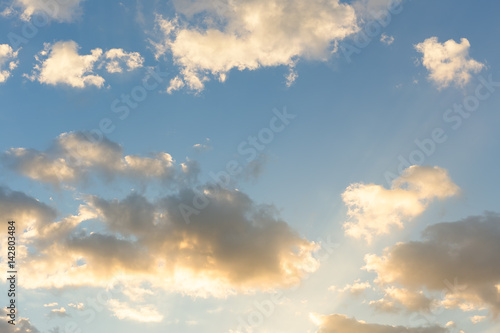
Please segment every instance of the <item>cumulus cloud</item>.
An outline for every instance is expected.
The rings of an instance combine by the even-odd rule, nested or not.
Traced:
[[[81,7],[80,5],[84,0],[33,0],[14,0],[12,7],[10,7],[11,12],[13,7],[22,9],[21,18],[27,21],[34,15],[38,14],[46,16],[60,22],[70,22],[75,20],[81,13]]]
[[[423,233],[423,240],[405,243],[399,243],[385,250],[382,256],[371,254],[365,256],[366,269],[377,273],[379,282],[384,285],[391,285],[398,284],[412,291],[417,291],[423,288],[430,291],[444,291],[444,299],[440,304],[447,308],[459,308],[466,311],[488,307],[491,312],[497,315],[500,310],[500,260],[497,254],[500,250],[500,214],[489,213],[483,216],[473,216],[457,222],[449,223],[441,223],[427,227]]]
[[[448,87],[452,83],[458,86],[465,86],[471,79],[472,75],[481,71],[485,65],[473,59],[469,55],[470,43],[466,38],[462,38],[459,44],[453,40],[449,40],[443,43],[439,43],[437,37],[432,37],[427,39],[423,42],[415,45],[415,49],[422,54],[422,64],[429,72],[429,80],[433,81],[439,88],[443,88]]]
[[[293,66],[299,58],[323,60],[336,50],[337,43],[358,30],[354,9],[350,5],[337,1],[313,0],[306,3],[302,0],[255,0],[242,2],[234,1],[224,2],[223,11],[219,1],[198,1],[174,1],[178,15],[175,19],[157,18],[157,25],[162,34],[162,40],[153,43],[157,58],[168,52],[172,54],[174,61],[180,68],[180,76],[171,83],[170,92],[185,85],[192,90],[199,91],[203,89],[205,82],[214,77],[221,81],[225,80],[228,72],[232,69],[245,70],[254,70],[261,67],[282,66]],[[206,18],[199,24],[188,24],[188,19],[200,13]],[[287,78],[287,83],[291,84],[297,75],[294,71]]]
[[[61,134],[54,142],[50,148],[44,151],[22,148],[11,148],[0,157],[1,162],[11,169],[31,179],[46,183],[50,183],[56,186],[67,183],[75,183],[84,180],[91,175],[100,174],[109,178],[115,176],[122,176],[134,179],[161,179],[165,180],[172,179],[175,173],[174,160],[170,154],[162,152],[153,154],[149,157],[145,157],[134,155],[124,155],[121,146],[105,138],[98,142],[87,132],[70,132]],[[187,170],[188,174],[195,171]]]
[[[81,55],[78,52],[79,47],[77,43],[73,41],[61,41],[54,44],[46,43],[44,49],[35,58],[39,63],[35,65],[31,76],[26,76],[32,81],[37,80],[41,83],[52,85],[63,84],[78,88],[82,88],[90,86],[102,87],[104,83],[104,79],[93,72],[94,64],[98,61],[102,54],[102,49],[98,48],[91,50],[91,54]]]
[[[249,292],[291,286],[298,283],[305,273],[314,271],[319,265],[313,255],[318,245],[301,237],[276,215],[275,208],[257,205],[247,196],[241,192],[207,185],[197,191],[185,190],[151,202],[141,195],[133,194],[123,200],[109,200],[87,195],[77,214],[50,223],[34,221],[35,225],[22,235],[23,244],[29,245],[35,255],[23,255],[20,263],[24,268],[24,279],[20,282],[24,288],[60,288],[68,286],[89,286],[106,287],[110,285],[136,286],[140,283],[146,283],[151,287],[203,297],[213,296],[222,297],[239,292]],[[188,207],[199,201],[208,200],[208,205],[192,215],[188,224],[180,207]],[[103,223],[103,231],[89,233],[81,228],[81,223],[94,218]],[[0,205],[8,206],[1,197]],[[202,199],[199,193],[205,193]]]
[[[0,83],[5,82],[11,75],[11,71],[17,67],[18,63],[17,59],[18,51],[14,51],[10,45],[6,44],[0,44]]]
[[[343,200],[347,207],[350,220],[344,223],[345,234],[358,239],[364,237],[369,243],[374,235],[388,234],[393,226],[403,228],[403,221],[413,218],[421,214],[433,199],[443,199],[457,194],[459,189],[451,180],[446,170],[438,167],[420,166],[414,165],[405,170],[400,177],[393,181],[391,189],[387,189],[379,185],[358,183],[350,185],[342,195]]]
[[[38,62],[34,67],[32,73],[24,76],[31,80],[50,85],[56,85],[61,84],[76,88],[82,88],[93,86],[100,88],[104,85],[105,79],[95,71],[104,67],[108,73],[120,73],[125,70],[130,71],[143,66],[144,58],[137,52],[127,52],[122,49],[113,48],[103,53],[103,50],[99,48],[91,49],[90,54],[82,55],[79,54],[79,48],[78,43],[71,41],[60,41],[53,44],[45,43],[45,48],[34,57]]]
[[[354,333],[352,332],[361,333],[446,333],[450,330],[439,326],[419,327],[411,328],[400,326],[383,325],[363,322],[365,321],[359,321],[354,318],[350,318],[344,315],[338,314],[331,314],[333,315],[321,316],[313,315],[315,321],[320,328],[316,333]]]
[[[110,73],[118,73],[123,72],[125,66],[127,71],[131,71],[135,69],[143,66],[144,58],[137,52],[127,52],[122,49],[115,48],[111,49],[104,53],[105,61],[105,66],[106,70]]]
[[[148,305],[147,306],[141,305],[139,310],[126,303],[120,301],[116,299],[112,299],[108,301],[109,309],[115,317],[119,319],[130,320],[140,322],[160,322],[163,320],[164,316],[159,313],[157,309],[152,306]]]

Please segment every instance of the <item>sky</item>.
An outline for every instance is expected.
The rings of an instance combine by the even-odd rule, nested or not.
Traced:
[[[498,203],[500,64],[499,24],[500,2],[481,0],[175,0],[169,1],[1,0],[0,9],[0,261],[5,278],[0,281],[0,333],[204,332],[211,333],[492,333],[500,331],[500,213]],[[15,236],[15,278],[9,281],[9,242]]]

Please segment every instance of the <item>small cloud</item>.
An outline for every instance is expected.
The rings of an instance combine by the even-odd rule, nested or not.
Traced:
[[[141,67],[142,67],[144,62],[144,58],[137,52],[127,52],[122,49],[115,48],[107,51],[104,54],[105,59],[103,63],[106,69],[110,73],[122,73],[125,67],[128,72]]]
[[[286,86],[289,87],[293,84],[298,77],[298,74],[296,70],[295,69],[295,64],[289,66],[289,70],[287,75],[285,75],[286,82]]]
[[[391,45],[394,41],[394,37],[392,36],[390,36],[384,33],[381,34],[380,40],[383,44],[387,45]]]
[[[473,324],[477,324],[483,321],[487,318],[486,316],[476,315],[473,316],[469,318],[470,320]]]
[[[160,322],[163,320],[164,316],[159,313],[154,307],[149,305],[145,306],[143,305],[139,306],[139,309],[135,308],[128,304],[120,301],[116,299],[111,299],[108,303],[110,311],[112,312],[114,316],[121,320],[128,320],[140,322]]]
[[[50,313],[49,312],[49,317],[58,317],[62,318],[64,317],[68,317],[71,315],[67,314],[65,307],[61,307],[60,309],[52,309]]]
[[[83,303],[79,303],[75,304],[73,303],[69,303],[68,306],[72,308],[74,308],[78,310],[83,310],[85,307]]]
[[[53,302],[55,303],[44,304],[44,307],[53,307],[58,306],[58,303],[57,302]]]
[[[203,152],[211,150],[213,148],[210,144],[210,139],[208,138],[206,138],[204,143],[200,143],[193,145],[192,149],[193,148],[196,152]]]
[[[185,84],[183,80],[178,76],[177,76],[170,80],[169,86],[166,91],[167,91],[168,94],[172,94],[174,90],[175,91],[179,90],[185,86]]]
[[[0,44],[0,83],[5,82],[11,75],[11,71],[17,67],[18,63],[17,57],[18,55],[18,51],[14,51],[10,45],[6,44]]]
[[[469,55],[470,43],[466,38],[462,38],[459,44],[453,40],[449,40],[443,43],[439,43],[437,37],[432,37],[414,46],[417,51],[423,54],[421,61],[423,66],[429,71],[429,80],[435,83],[439,89],[448,87],[452,83],[460,87],[464,87],[471,80],[472,74],[478,73],[485,68],[485,65],[473,59]]]
[[[360,279],[358,279],[352,284],[347,284],[343,289],[339,289],[339,292],[348,292],[352,295],[354,296],[358,296],[365,292],[365,290],[371,288],[371,284],[368,282],[360,282]]]

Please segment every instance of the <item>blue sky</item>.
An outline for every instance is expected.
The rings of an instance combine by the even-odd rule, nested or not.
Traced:
[[[2,332],[145,332],[447,332],[497,332],[500,307],[500,275],[497,271],[500,230],[498,203],[499,84],[498,4],[491,1],[290,0],[252,1],[197,0],[100,2],[91,0],[18,0],[0,2],[0,152],[0,218],[17,222],[18,306],[17,326],[0,321]],[[7,227],[3,228],[0,259],[6,265]],[[2,303],[10,302],[3,291]]]

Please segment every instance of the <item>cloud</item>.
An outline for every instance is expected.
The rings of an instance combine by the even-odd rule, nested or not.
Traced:
[[[42,83],[50,85],[57,85],[61,84],[76,88],[82,88],[93,86],[100,88],[104,86],[105,79],[100,75],[95,72],[103,67],[109,73],[121,73],[125,70],[130,71],[143,66],[144,58],[137,52],[127,52],[122,49],[114,48],[103,53],[103,50],[99,48],[92,49],[88,55],[79,55],[79,48],[78,43],[71,41],[60,41],[53,44],[47,43],[44,44],[45,48],[34,57],[38,63],[34,66],[31,75],[24,74],[24,76],[32,81],[36,80]]]
[[[469,57],[470,42],[465,38],[462,38],[460,43],[457,43],[453,40],[449,40],[443,43],[439,43],[437,37],[432,37],[427,39],[423,42],[415,45],[415,49],[423,55],[421,60],[423,65],[429,72],[429,80],[433,81],[439,88],[446,88],[452,83],[458,86],[463,87],[471,80],[472,74],[476,74],[486,67],[485,65]]]
[[[83,310],[85,307],[83,303],[79,303],[75,304],[73,303],[69,303],[68,306],[72,308],[74,308],[78,310]]]
[[[256,205],[250,198],[241,192],[208,185],[197,190],[185,190],[151,202],[139,194],[132,194],[123,200],[107,200],[93,196],[85,196],[86,203],[80,206],[78,214],[47,225],[43,228],[36,226],[22,237],[36,255],[24,256],[20,264],[25,268],[22,284],[24,288],[60,288],[68,286],[87,286],[106,287],[110,285],[123,284],[124,288],[139,283],[148,283],[152,290],[156,288],[201,297],[224,297],[230,294],[287,287],[297,284],[306,273],[316,270],[319,264],[313,255],[317,248],[316,244],[301,237],[276,215],[274,207]],[[208,200],[208,205],[190,217],[187,224],[181,208],[192,206],[194,201]],[[95,218],[103,224],[103,231],[89,233],[81,228],[81,223]],[[199,193],[204,193],[204,198],[199,197]]]
[[[180,76],[171,83],[169,91],[179,89],[184,83],[190,90],[199,91],[204,89],[204,83],[214,77],[224,82],[230,69],[247,70],[254,70],[262,67],[293,66],[298,59],[326,60],[335,49],[337,43],[358,30],[354,9],[349,5],[335,1],[316,0],[305,2],[301,0],[255,0],[243,2],[200,1],[173,1],[178,14],[175,19],[168,19],[158,16],[157,25],[162,35],[160,42],[152,42],[158,58],[168,52],[172,54],[175,64],[180,67]],[[188,20],[199,14],[205,17],[201,24],[189,24]],[[297,73],[293,72],[287,81],[290,85]]]
[[[127,52],[122,49],[115,48],[111,49],[104,53],[105,61],[105,66],[106,70],[110,73],[119,73],[123,72],[125,66],[127,71],[131,71],[135,69],[143,66],[144,58],[137,52]]]
[[[14,0],[13,5],[15,7],[22,8],[21,19],[28,21],[34,15],[38,14],[46,16],[60,22],[72,22],[81,15],[81,9],[80,5],[84,0],[43,0]]]
[[[387,45],[391,45],[394,41],[394,37],[392,36],[390,36],[382,32],[380,40],[383,44]]]
[[[474,324],[477,324],[485,320],[486,318],[486,316],[475,315],[475,316],[470,317],[470,321]]]
[[[371,254],[365,256],[366,269],[377,273],[379,283],[386,285],[398,284],[412,291],[417,291],[424,288],[430,291],[444,291],[444,297],[440,304],[447,308],[460,308],[464,311],[468,311],[488,307],[492,313],[498,314],[500,310],[500,263],[497,254],[500,250],[500,214],[489,213],[483,216],[473,216],[457,222],[449,223],[441,223],[427,227],[423,233],[423,240],[397,244],[385,250],[382,256]]]
[[[348,284],[343,288],[338,290],[341,292],[346,292],[347,290],[350,294],[354,296],[358,296],[364,293],[366,289],[370,289],[372,285],[368,282],[362,282],[361,283],[359,279],[352,284]]]
[[[405,170],[400,177],[393,181],[391,189],[386,189],[379,185],[358,183],[350,185],[342,195],[343,200],[348,209],[348,215],[351,220],[344,223],[345,234],[358,239],[363,237],[370,243],[374,235],[388,234],[392,226],[403,227],[403,221],[413,218],[421,214],[433,199],[443,199],[457,194],[459,189],[451,180],[446,170],[438,167],[420,166],[414,165]]]
[[[113,314],[116,317],[121,320],[130,320],[140,322],[160,322],[163,320],[164,316],[159,313],[157,309],[152,306],[148,305],[149,306],[141,305],[139,309],[133,308],[128,304],[120,301],[116,299],[112,299],[108,301],[109,309]]]
[[[57,302],[53,302],[55,303],[44,304],[44,307],[53,307],[58,306],[58,303]]]
[[[212,149],[213,148],[210,144],[210,139],[208,138],[206,138],[204,142],[205,143],[200,143],[193,145],[192,149],[193,148],[196,152],[204,152]]]
[[[16,230],[21,230],[37,228],[37,230],[41,230],[51,224],[57,215],[56,211],[52,208],[25,194],[17,191],[13,191],[6,187],[0,185],[0,219],[3,221],[16,221]],[[7,238],[4,238],[1,243],[5,246],[7,243]],[[6,253],[6,251],[2,251],[0,255]]]
[[[16,59],[18,55],[18,51],[14,52],[11,46],[7,44],[0,44],[0,83],[5,82],[11,75],[11,71],[17,67],[18,63]]]
[[[396,312],[402,309],[412,312],[422,311],[429,312],[435,303],[433,299],[426,297],[422,291],[418,292],[411,291],[407,289],[391,286],[385,289],[385,297],[376,301],[371,301],[369,304],[373,306],[378,310],[382,312]]]
[[[7,315],[7,311],[3,306],[0,310],[0,316],[3,320],[0,320],[0,332],[5,333],[41,333],[36,327],[32,325],[29,319],[16,317],[16,324],[15,326],[8,323],[7,320],[11,320]]]
[[[64,84],[76,88],[82,88],[90,86],[102,87],[104,83],[104,79],[100,76],[95,74],[93,71],[94,64],[98,61],[102,54],[102,49],[98,48],[91,50],[91,53],[87,55],[79,55],[78,51],[79,47],[77,43],[73,41],[61,41],[54,44],[46,43],[44,49],[35,58],[39,63],[35,65],[31,76],[26,76],[32,81],[37,80],[41,83],[51,85]]]
[[[52,309],[50,313],[49,312],[49,317],[59,317],[62,318],[71,316],[67,313],[65,308],[63,307],[59,308],[61,309]]]
[[[359,321],[354,318],[350,318],[344,315],[338,314],[331,314],[333,315],[321,316],[314,316],[320,327],[316,333],[354,333],[352,332],[361,333],[445,333],[450,331],[445,328],[437,326],[408,328],[409,327],[384,325],[369,323],[363,321]]]
[[[145,157],[134,155],[124,155],[121,146],[105,138],[100,141],[95,141],[91,134],[84,132],[71,132],[61,134],[54,142],[50,148],[44,151],[22,148],[11,148],[0,156],[2,163],[11,169],[31,179],[57,186],[81,182],[93,175],[101,175],[109,179],[116,176],[145,180],[150,179],[171,180],[176,175],[174,161],[170,154],[162,152],[153,154],[149,157]],[[182,172],[182,177],[190,176],[195,170],[187,170]]]

